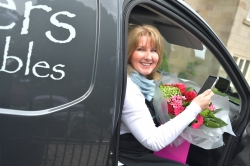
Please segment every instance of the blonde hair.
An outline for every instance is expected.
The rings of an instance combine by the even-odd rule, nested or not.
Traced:
[[[159,57],[158,63],[157,64],[155,68],[147,77],[149,79],[159,80],[160,76],[157,72],[157,69],[160,65],[162,63],[164,46],[162,37],[159,31],[154,27],[150,25],[143,25],[141,26],[135,25],[130,28],[128,35],[128,74],[132,74],[131,73],[134,69],[129,62],[130,58],[134,52],[137,48],[139,43],[139,40],[141,36],[149,36],[151,39],[151,44],[155,46],[156,52],[158,53]]]

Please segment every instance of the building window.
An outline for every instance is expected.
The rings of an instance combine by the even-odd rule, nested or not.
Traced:
[[[248,26],[250,26],[250,9],[247,16],[243,21],[243,25],[244,24]]]
[[[243,58],[235,56],[233,56],[233,57],[235,61],[239,67],[245,78],[246,76],[247,78],[250,68],[250,60]]]
[[[250,9],[247,16],[247,20],[250,21]]]

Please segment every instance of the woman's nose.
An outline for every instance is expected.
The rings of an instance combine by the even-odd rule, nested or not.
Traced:
[[[152,56],[150,51],[146,51],[145,57],[143,58],[148,59],[152,59]]]

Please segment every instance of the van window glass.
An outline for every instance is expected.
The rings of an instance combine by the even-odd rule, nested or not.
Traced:
[[[204,46],[203,45],[203,50],[198,50],[191,48],[189,48],[172,44],[166,42],[166,48],[164,56],[164,62],[160,70],[169,73],[173,74],[174,73],[180,78],[184,80],[189,80],[193,81],[199,85],[201,87],[209,75],[218,76],[224,78],[228,78],[227,74],[213,54]],[[218,94],[224,96],[229,96],[230,99],[238,104],[240,104],[240,103],[239,99],[234,97],[230,96],[230,94],[223,93],[214,88],[213,90],[215,94]],[[236,91],[233,87],[233,85],[231,85],[232,87],[232,91],[236,93]]]
[[[132,11],[130,19],[130,24],[150,24],[158,28],[164,38],[165,46],[164,57],[162,66],[159,67],[159,72],[167,74],[176,74],[177,77],[183,80],[189,80],[197,83],[199,87],[201,87],[209,75],[218,76],[229,80],[227,73],[222,66],[213,53],[198,39],[183,27],[178,24],[174,21],[162,14],[148,6],[143,4],[135,7]],[[231,83],[231,89],[230,93],[222,92],[215,88],[213,90],[216,94],[224,96],[229,96],[230,100],[238,105],[240,101],[238,97],[235,98],[235,93],[237,93],[234,87]]]

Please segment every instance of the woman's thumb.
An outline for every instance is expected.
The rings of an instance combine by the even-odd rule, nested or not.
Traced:
[[[207,90],[203,92],[203,96],[204,94],[205,96],[210,94],[211,93],[211,89],[207,89]]]

